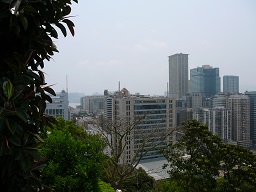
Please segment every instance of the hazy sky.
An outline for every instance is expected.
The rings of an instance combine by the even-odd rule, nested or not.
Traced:
[[[72,19],[75,24],[75,38],[70,35],[64,39],[61,34],[55,42],[60,53],[56,53],[51,61],[45,63],[46,80],[47,84],[57,84],[53,87],[57,92],[66,87],[66,74],[68,78],[68,84],[69,92],[80,92],[90,95],[96,92],[103,94],[104,88],[113,91],[118,90],[118,82],[121,81],[121,88],[125,87],[132,93],[138,92],[142,94],[154,94],[163,95],[166,90],[168,79],[168,56],[177,53],[189,53],[189,69],[208,64],[220,68],[220,76],[227,75],[238,75],[240,79],[240,92],[256,90],[256,4],[256,0],[79,0],[79,4],[73,4],[71,15],[76,16]]]

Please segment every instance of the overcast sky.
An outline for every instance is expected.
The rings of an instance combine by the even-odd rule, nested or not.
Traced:
[[[189,69],[204,65],[209,65],[220,68],[220,76],[227,75],[238,75],[240,79],[240,92],[256,90],[256,4],[256,0],[79,0],[79,4],[73,4],[71,15],[76,16],[72,19],[75,24],[75,38],[70,35],[64,39],[61,34],[55,42],[60,52],[54,55],[51,61],[45,63],[46,80],[47,84],[57,84],[53,87],[56,92],[66,88],[66,74],[68,78],[68,86],[69,92],[79,92],[90,95],[96,92],[103,94],[104,89],[111,91],[118,90],[118,82],[121,81],[121,88],[125,87],[132,93],[138,92],[142,94],[163,95],[167,88],[168,76],[168,56],[177,53],[184,53],[189,54]]]

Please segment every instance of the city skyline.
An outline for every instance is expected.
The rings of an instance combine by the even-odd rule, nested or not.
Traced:
[[[189,53],[189,70],[203,65],[211,65],[220,69],[220,77],[227,75],[239,76],[240,84],[240,92],[255,90],[254,82],[250,80],[254,75],[254,50],[256,50],[256,24],[255,1],[250,0],[242,1],[236,0],[218,1],[170,1],[164,0],[159,3],[153,0],[129,1],[97,1],[82,1],[72,7],[72,19],[75,24],[75,37],[69,36],[65,39],[60,35],[59,39],[55,41],[60,53],[56,53],[50,62],[45,62],[46,81],[49,85],[54,84],[53,88],[57,91],[66,88],[66,74],[68,78],[69,92],[79,92],[90,95],[96,92],[103,93],[103,89],[117,90],[119,80],[122,87],[126,87],[133,93],[138,92],[142,94],[161,95],[167,90],[168,74],[168,56],[178,53]]]

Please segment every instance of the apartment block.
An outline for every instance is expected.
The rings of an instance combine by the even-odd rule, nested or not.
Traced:
[[[244,93],[246,94],[249,98],[250,106],[250,139],[251,139],[253,144],[256,145],[256,91],[248,91]]]
[[[194,111],[193,114],[194,119],[196,119],[200,122],[208,125],[208,130],[212,132],[213,134],[218,135],[220,136],[223,141],[228,142],[232,140],[231,134],[232,135],[231,115],[231,110],[226,108],[220,107],[217,108],[201,108]]]
[[[126,142],[127,145],[120,161],[121,164],[130,164],[133,157],[139,158],[139,155],[136,155],[141,146],[145,144],[144,150],[148,150],[147,154],[143,156],[142,160],[148,159],[152,159],[163,156],[159,152],[160,149],[164,149],[167,145],[171,139],[171,136],[164,139],[164,141],[162,140],[163,134],[172,129],[176,126],[175,107],[175,100],[170,98],[162,97],[147,97],[139,95],[133,96],[124,97],[119,95],[120,96],[112,96],[106,99],[106,103],[105,118],[112,122],[116,122],[115,126],[120,125],[119,129],[120,134],[121,133],[128,130],[125,129],[130,126],[130,124],[134,123],[134,120],[142,119],[136,123],[134,129],[129,132],[129,136],[121,142]],[[112,141],[114,145],[118,140],[118,138],[113,138],[116,136],[112,135]],[[119,121],[122,121],[126,123],[125,125],[121,125],[123,123]],[[151,147],[153,142],[156,147]],[[146,136],[150,137],[146,140],[144,139],[148,137]],[[156,132],[153,134],[151,133]]]
[[[241,94],[237,94],[235,95],[230,95],[228,98],[228,108],[231,109],[232,129],[232,140],[245,147],[249,147],[251,146],[250,133],[250,101],[248,96],[246,95]]]

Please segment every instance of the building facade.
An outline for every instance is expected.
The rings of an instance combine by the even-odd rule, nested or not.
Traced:
[[[253,145],[256,145],[256,91],[248,91],[250,92],[245,92],[245,96],[246,95],[248,96],[250,101],[249,100],[250,104],[250,137],[252,141]]]
[[[134,119],[135,120],[142,117],[141,121],[137,122],[134,127],[129,133],[128,138],[127,136],[128,141],[121,141],[127,144],[120,160],[120,164],[130,164],[133,158],[139,159],[138,151],[141,150],[141,146],[145,144],[144,151],[148,150],[146,155],[143,156],[141,160],[157,158],[162,156],[159,152],[160,149],[165,149],[171,138],[172,137],[166,137],[163,141],[162,138],[166,132],[171,130],[176,126],[175,107],[175,100],[170,98],[162,97],[144,97],[138,96],[120,97],[116,97],[112,96],[112,97],[107,98],[105,116],[107,119],[118,124],[120,120],[125,120],[125,125],[120,128],[119,133],[123,133],[130,124],[134,123]],[[112,140],[114,146],[117,139],[115,135],[112,135]],[[123,124],[121,122],[119,125]]]
[[[89,113],[100,113],[104,111],[106,103],[106,100],[107,96],[99,95],[95,95],[91,96],[85,96],[81,98],[81,103],[80,101],[82,109]]]
[[[218,135],[220,136],[223,141],[228,142],[232,140],[232,134],[231,115],[231,110],[226,108],[220,107],[216,107],[218,108],[201,108],[194,111],[193,114],[194,119],[196,119],[200,122],[208,125],[208,130],[212,132],[213,134]]]
[[[181,54],[176,54],[169,56],[169,95],[171,98],[175,98],[178,99],[183,97],[181,96],[185,96],[188,92],[188,54],[184,54],[180,53]]]
[[[224,75],[226,76],[223,76],[223,93],[238,94],[239,92],[239,76],[228,75]]]
[[[248,95],[237,94],[235,95],[230,95],[228,98],[228,108],[231,109],[232,131],[232,140],[245,147],[249,147],[251,146],[250,133],[250,101]]]
[[[214,108],[218,107],[222,107],[227,108],[227,103],[229,95],[223,93],[219,93],[215,95],[212,101],[212,107]]]
[[[52,103],[48,103],[46,104],[46,108],[45,113],[48,115],[56,117],[62,117],[66,120],[67,120],[71,119],[69,111],[69,106],[68,93],[63,90],[61,92],[56,94],[56,96],[52,96]]]
[[[220,92],[220,85],[219,68],[213,68],[212,66],[208,65],[203,65],[202,67],[198,67],[190,70],[190,93],[201,93],[206,97],[212,97],[216,94]]]

